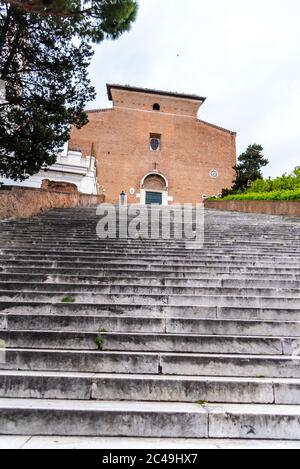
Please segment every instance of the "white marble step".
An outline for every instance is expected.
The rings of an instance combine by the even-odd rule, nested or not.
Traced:
[[[228,404],[208,405],[177,403],[113,402],[60,401],[28,399],[0,399],[0,435],[28,435],[91,436],[162,437],[174,438],[178,437],[193,438],[227,438],[289,440],[300,440],[300,406],[252,405],[232,405]]]

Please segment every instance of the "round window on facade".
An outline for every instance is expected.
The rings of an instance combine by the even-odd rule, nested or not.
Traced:
[[[150,147],[151,151],[159,151],[160,149],[160,139],[156,138],[151,138],[150,141]]]
[[[215,179],[218,178],[218,171],[216,169],[212,169],[214,170],[211,170],[210,175],[210,177]]]

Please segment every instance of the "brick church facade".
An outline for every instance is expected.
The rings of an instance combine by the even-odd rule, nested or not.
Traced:
[[[118,203],[120,191],[125,191],[129,203],[145,204],[156,203],[165,205],[202,202],[204,196],[218,195],[224,187],[231,187],[234,174],[232,167],[236,164],[236,133],[211,124],[198,119],[198,111],[206,98],[193,95],[188,95],[115,85],[107,85],[108,95],[113,104],[113,108],[88,111],[89,123],[80,130],[72,129],[70,147],[78,149],[86,156],[93,154],[97,162],[97,175],[99,183],[106,196],[106,203]]]

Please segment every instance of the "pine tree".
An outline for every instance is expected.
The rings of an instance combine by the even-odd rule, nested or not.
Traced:
[[[254,144],[248,146],[247,150],[238,157],[238,164],[232,168],[236,171],[236,177],[234,181],[231,189],[226,188],[222,190],[222,198],[232,194],[245,191],[254,181],[263,179],[263,175],[261,169],[266,166],[269,162],[262,154],[264,148],[260,145]]]
[[[38,13],[28,12],[24,7],[20,8],[14,3],[24,3],[36,4],[48,3],[41,0],[10,2],[0,0],[0,79],[4,80],[6,85],[6,103],[0,103],[0,175],[21,180],[36,173],[45,165],[50,165],[55,162],[57,154],[68,139],[71,125],[80,128],[88,122],[87,116],[84,110],[86,103],[95,98],[95,89],[91,86],[88,74],[88,69],[93,53],[91,42],[98,42],[105,38],[115,38],[128,28],[135,16],[126,14],[134,4],[136,14],[136,3],[130,0],[121,1],[117,0],[90,2],[102,7],[101,20],[84,15],[79,16]],[[73,0],[62,3],[74,6],[89,3]],[[54,5],[62,2],[50,2]],[[126,4],[128,9],[122,9]]]
[[[36,13],[42,16],[50,16],[60,18],[68,18],[72,20],[72,27],[82,36],[88,37],[94,42],[100,42],[106,37],[117,38],[124,32],[129,30],[136,18],[138,7],[136,1],[132,0],[1,0],[1,1],[23,12]]]
[[[233,190],[237,191],[246,189],[253,181],[264,178],[261,169],[266,166],[270,162],[263,156],[263,147],[260,145],[254,144],[248,146],[247,150],[239,156],[238,161],[239,162],[234,168],[236,172],[236,179],[234,183]]]

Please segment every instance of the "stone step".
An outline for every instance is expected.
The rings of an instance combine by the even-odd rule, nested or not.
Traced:
[[[203,249],[195,250],[192,249],[187,251],[185,247],[177,247],[169,245],[163,245],[160,247],[150,244],[146,246],[142,245],[120,245],[115,243],[109,245],[107,242],[102,244],[98,244],[98,248],[97,255],[102,254],[122,255],[135,254],[141,254],[145,255],[145,247],[147,250],[147,254],[154,254],[161,251],[164,255],[183,256],[190,258],[203,258],[212,259],[218,256],[228,257],[234,259],[245,258],[250,255],[254,258],[268,258],[272,256],[279,259],[284,256],[294,258],[300,257],[297,248],[292,249],[288,247],[282,248],[274,247],[273,249],[260,246],[255,248],[248,248],[246,245],[239,248],[239,252],[233,254],[232,250],[232,246],[228,246],[228,248],[204,245]],[[23,255],[29,256],[44,255],[51,257],[57,254],[57,250],[52,247],[42,248],[38,246],[34,248],[27,248],[22,250],[18,247],[2,248],[1,253],[2,257],[6,256]],[[96,250],[87,248],[75,249],[61,246],[59,253],[68,256],[87,256],[89,257],[94,255]]]
[[[276,337],[234,336],[217,336],[172,334],[166,333],[134,333],[130,332],[122,333],[98,332],[56,331],[0,330],[0,340],[4,341],[7,349],[12,348],[76,350],[89,350],[93,351],[99,349],[106,351],[153,352],[174,352],[214,354],[217,349],[219,354],[275,355],[291,355],[299,349],[300,355],[300,339],[287,338],[283,339]]]
[[[6,370],[12,370],[16,369],[26,371],[69,371],[76,372],[119,373],[124,374],[128,373],[139,374],[151,374],[155,375],[159,373],[159,354],[151,353],[144,353],[89,351],[80,350],[78,351],[54,350],[36,349],[7,349],[5,352],[5,363],[1,363],[1,369]]]
[[[238,235],[242,238],[249,237],[253,234],[257,234],[260,239],[278,241],[286,234],[288,239],[292,237],[299,237],[298,229],[299,225],[296,218],[287,220],[286,222],[281,223],[278,217],[273,224],[266,223],[266,217],[264,217],[258,222],[254,222],[248,223],[241,218],[237,223],[233,223],[229,220],[224,218],[224,216],[221,216],[216,220],[205,218],[204,230],[214,236],[217,234],[230,238],[234,235]],[[51,229],[54,225],[59,231],[63,231],[64,226],[68,226],[71,232],[78,230],[86,230],[91,233],[98,224],[99,218],[94,214],[90,216],[84,216],[77,220],[73,217],[79,216],[77,212],[68,217],[66,213],[62,213],[60,217],[57,215],[51,219],[36,217],[30,220],[29,223],[21,223],[17,220],[13,220],[1,223],[4,233],[11,232],[19,236],[21,231],[28,232],[35,232],[40,231],[51,232]],[[162,226],[167,227],[166,223],[160,223],[160,227]],[[117,229],[120,225],[117,219],[116,223]],[[122,217],[122,224],[126,221]],[[280,238],[274,237],[275,233]],[[60,226],[57,222],[59,218]],[[224,223],[222,227],[220,221]],[[18,230],[14,230],[17,226]]]
[[[143,252],[145,254],[160,252],[166,254],[182,255],[190,257],[194,254],[199,257],[204,255],[210,257],[215,255],[234,256],[239,256],[244,257],[248,255],[256,257],[259,253],[263,258],[273,257],[281,259],[287,256],[291,261],[293,257],[300,257],[297,248],[292,245],[266,245],[258,242],[255,247],[249,246],[249,242],[241,243],[236,242],[227,244],[218,242],[208,245],[204,242],[200,247],[191,245],[187,252],[186,245],[178,246],[171,242],[169,244],[161,242],[159,244],[152,241],[144,241],[137,244],[129,243],[123,244],[116,241],[110,244],[101,242],[100,240],[90,241],[85,238],[80,242],[55,241],[51,242],[45,240],[33,241],[23,239],[19,241],[10,239],[9,241],[2,239],[2,254],[14,255],[23,251],[29,255],[38,252],[54,253],[59,245],[61,253],[77,253],[77,255],[97,253],[112,252],[125,255],[131,253]],[[238,250],[238,254],[233,254],[233,246]],[[296,244],[297,240],[292,242]]]
[[[116,304],[74,303],[59,303],[20,301],[9,301],[11,302],[0,301],[0,311],[2,314],[51,315],[57,315],[72,316],[77,315],[106,317],[107,316],[117,316],[159,318],[177,318],[196,319],[245,320],[271,321],[300,322],[300,312],[299,308],[292,309],[284,308],[236,307],[196,306],[184,306],[150,305]]]
[[[212,404],[201,406],[196,404],[178,403],[165,403],[124,402],[106,401],[100,402],[43,400],[29,399],[0,399],[0,433],[14,435],[51,435],[55,434],[59,436],[73,435],[92,436],[160,437],[203,438],[234,438],[263,439],[270,438],[271,433],[273,439],[300,440],[300,406]]]
[[[219,246],[215,247],[198,244],[192,242],[180,248],[173,248],[169,245],[164,245],[156,246],[153,244],[144,244],[140,246],[131,246],[120,249],[110,248],[97,242],[93,243],[84,240],[79,243],[75,243],[67,242],[63,243],[58,241],[51,243],[45,241],[35,242],[23,241],[17,242],[2,240],[1,242],[14,251],[9,253],[3,252],[3,257],[8,256],[22,255],[22,248],[28,250],[28,254],[24,257],[34,256],[41,251],[47,251],[47,255],[51,258],[55,255],[55,249],[59,248],[61,254],[66,254],[65,258],[74,255],[91,257],[93,251],[98,255],[107,254],[113,256],[131,256],[135,257],[140,254],[147,258],[154,257],[157,251],[167,259],[182,257],[189,259],[195,258],[195,260],[208,259],[217,260],[223,256],[225,261],[228,258],[236,261],[243,260],[247,261],[250,258],[257,260],[261,259],[266,261],[273,258],[282,262],[287,259],[288,263],[295,261],[299,256],[298,251],[287,246],[281,249],[275,246],[272,248],[259,245],[255,251],[247,248],[247,245],[238,246],[234,243],[226,248]],[[233,254],[233,246],[238,250],[238,254]]]
[[[136,254],[140,253],[147,256],[152,255],[153,257],[156,251],[162,254],[166,254],[165,258],[182,256],[183,257],[192,258],[194,253],[196,259],[200,259],[204,256],[211,257],[224,255],[225,259],[233,256],[233,246],[238,252],[237,258],[241,257],[246,259],[246,255],[250,258],[259,259],[259,254],[261,254],[262,259],[266,260],[273,257],[282,261],[286,258],[290,261],[299,257],[299,252],[288,247],[280,249],[275,246],[272,248],[258,245],[255,251],[246,248],[248,246],[238,246],[234,243],[226,249],[220,246],[213,248],[211,246],[197,245],[190,244],[187,253],[183,253],[187,249],[185,245],[181,248],[172,248],[167,245],[156,246],[152,244],[137,246],[134,250],[134,246],[127,248],[121,252],[115,250],[115,255],[125,256],[132,253]],[[76,252],[82,255],[81,251],[86,250],[87,254],[94,252],[98,254],[110,252],[107,247],[96,242],[92,244],[84,240],[80,243],[62,243],[58,241],[53,243],[21,241],[17,243],[12,241],[3,240],[0,242],[15,250],[8,255],[12,256],[17,253],[21,254],[24,248],[34,251],[46,250],[51,252],[58,248],[62,254],[69,251]]]
[[[136,400],[154,402],[226,403],[252,403],[261,404],[296,405],[300,404],[300,379],[233,378],[173,376],[129,375],[55,372],[19,371],[0,371],[0,398],[6,398],[55,399],[132,401]]]
[[[223,231],[232,226],[243,233],[242,226],[249,226],[252,230],[257,229],[264,233],[268,234],[271,230],[276,229],[288,230],[289,226],[297,226],[297,217],[270,216],[265,214],[257,216],[247,214],[228,212],[210,210],[204,209],[204,217],[207,222],[209,227],[216,226],[217,230],[223,228]],[[95,209],[91,211],[87,208],[81,214],[78,208],[68,211],[68,209],[64,209],[57,213],[55,209],[30,219],[22,219],[15,222],[21,226],[40,226],[44,221],[44,225],[48,226],[57,221],[57,218],[62,218],[62,222],[66,221],[70,221],[76,224],[84,223],[89,220],[98,221],[102,216]],[[168,207],[160,207],[164,210],[174,212],[175,208],[173,205]],[[124,218],[123,214],[116,206],[116,213],[120,219]],[[132,214],[130,212],[126,215],[129,220],[136,218],[136,213]],[[5,225],[9,227],[13,222],[13,220],[6,220]],[[224,222],[225,226],[223,227],[218,224],[220,217]],[[261,226],[264,220],[264,226]],[[229,218],[227,215],[230,213]],[[112,218],[110,215],[108,218]]]
[[[77,233],[73,233],[71,237],[67,238],[65,236],[60,239],[56,237],[48,240],[39,232],[40,239],[35,239],[28,237],[25,239],[24,250],[19,249],[21,245],[18,239],[13,240],[13,234],[9,235],[3,239],[4,243],[1,250],[1,255],[10,254],[23,253],[26,255],[31,255],[36,253],[55,254],[55,248],[52,244],[60,243],[62,252],[71,255],[75,254],[79,255],[93,253],[96,247],[98,248],[97,254],[105,252],[126,253],[137,252],[141,252],[145,255],[156,251],[174,254],[183,254],[191,257],[193,253],[200,256],[211,256],[223,254],[229,256],[244,256],[252,253],[255,257],[259,252],[264,256],[271,255],[275,257],[281,257],[283,254],[299,256],[297,248],[291,241],[284,244],[280,243],[266,243],[258,239],[256,244],[251,243],[251,238],[243,242],[236,240],[222,240],[219,236],[217,240],[208,242],[205,238],[200,247],[196,245],[186,252],[186,241],[145,239],[109,239],[103,240],[96,237],[91,237],[84,231],[80,237]],[[237,252],[232,250],[233,245],[238,248]],[[15,243],[15,247],[11,242]],[[86,241],[85,245],[82,243]]]
[[[49,267],[41,266],[25,266],[13,265],[9,266],[3,265],[0,269],[1,273],[28,273],[32,275],[39,274],[46,274],[51,275],[55,274],[70,275],[105,277],[115,276],[130,277],[158,277],[162,279],[166,277],[183,278],[209,278],[222,279],[222,277],[228,278],[229,275],[232,278],[238,277],[240,278],[247,277],[255,279],[281,278],[288,280],[299,280],[300,276],[294,269],[287,272],[283,269],[270,270],[264,274],[262,269],[252,269],[214,268],[204,266],[201,268],[188,268],[168,266],[151,267],[141,265],[137,266],[133,265],[124,266],[112,265],[103,266],[99,269],[95,266],[88,267],[80,265],[76,268],[73,263],[71,268],[53,264]]]
[[[49,246],[59,243],[63,246],[80,245],[85,249],[92,245],[104,246],[107,240],[108,246],[113,246],[120,242],[119,247],[132,247],[155,246],[159,247],[166,246],[171,249],[184,248],[184,244],[187,240],[184,236],[179,239],[173,230],[168,230],[166,235],[162,239],[162,233],[155,234],[156,238],[151,238],[151,232],[140,230],[133,237],[120,235],[118,231],[109,233],[109,238],[103,239],[98,238],[96,231],[96,226],[82,228],[79,230],[70,228],[70,225],[64,225],[59,232],[55,226],[50,227],[51,232],[47,232],[40,229],[35,231],[29,230],[23,230],[23,235],[19,234],[16,235],[13,231],[1,232],[0,237],[0,241],[7,241],[6,246],[9,248],[14,245],[20,245],[24,240],[24,246],[49,244]],[[214,245],[214,248],[227,248],[234,243],[238,246],[246,249],[263,248],[269,250],[273,249],[275,254],[277,248],[284,250],[286,249],[296,252],[294,243],[299,241],[299,236],[289,236],[285,233],[275,233],[269,237],[262,236],[257,232],[250,233],[246,236],[242,236],[240,233],[236,232],[232,234],[224,233],[209,232],[205,230],[204,246],[207,247]],[[69,232],[66,238],[66,228]],[[256,243],[252,242],[255,237]],[[193,249],[200,249],[197,246]]]
[[[258,321],[252,320],[244,321],[240,320],[212,319],[161,318],[142,316],[135,317],[131,316],[103,316],[71,315],[35,314],[30,313],[26,314],[0,314],[0,336],[1,334],[1,329],[16,330],[66,331],[97,332],[100,330],[105,330],[109,332],[121,332],[185,334],[252,336],[277,337],[300,337],[300,321]]]
[[[290,309],[283,307],[271,308],[265,307],[258,308],[253,308],[249,307],[217,307],[217,318],[220,319],[252,320],[259,320],[292,321],[298,321],[300,317],[300,312],[299,308]],[[190,316],[193,316],[192,308]]]
[[[286,273],[264,273],[260,270],[243,271],[239,270],[225,268],[213,269],[206,268],[194,270],[164,270],[150,269],[146,270],[142,267],[130,269],[122,269],[117,267],[101,269],[80,268],[42,267],[34,267],[30,268],[22,267],[0,267],[0,278],[13,280],[14,278],[23,280],[25,273],[28,280],[33,280],[37,276],[41,276],[42,279],[58,282],[58,279],[70,278],[79,279],[81,278],[89,280],[95,279],[97,281],[102,278],[135,278],[153,278],[162,281],[167,278],[178,279],[213,280],[217,282],[223,280],[252,280],[260,282],[263,286],[264,281],[275,280],[283,281],[283,285],[287,282],[298,282],[300,279],[300,275],[291,272],[287,275]]]
[[[218,236],[231,240],[238,236],[240,240],[251,238],[253,243],[253,235],[257,235],[257,238],[266,242],[270,241],[285,242],[293,238],[299,239],[298,227],[299,223],[289,223],[284,225],[276,224],[263,227],[259,224],[243,224],[241,225],[227,224],[223,218],[223,227],[207,219],[204,228],[205,232],[211,236],[208,241]],[[63,215],[60,220],[60,225],[57,224],[58,219],[49,220],[36,218],[28,224],[13,223],[2,223],[4,234],[12,233],[19,237],[21,230],[25,233],[33,233],[42,232],[52,234],[51,228],[55,227],[59,233],[63,234],[64,227],[68,226],[70,234],[85,231],[92,236],[95,232],[98,222],[97,216],[76,221],[70,217]],[[158,228],[169,227],[167,223],[160,223]],[[171,222],[171,230],[175,225],[178,230],[179,225]],[[120,225],[117,219],[116,227],[118,233]],[[13,230],[16,226],[20,229],[17,231]],[[141,231],[148,231],[143,226]],[[122,225],[124,224],[125,220],[122,220]],[[193,223],[193,228],[196,226]]]
[[[31,434],[50,435],[54,433],[58,435],[112,436],[134,436],[157,437],[162,436],[175,437],[179,434],[184,437],[207,437],[207,414],[201,407],[193,404],[128,402],[128,403],[109,402],[64,401],[38,400],[0,399],[0,434],[18,435]]]
[[[91,302],[94,304],[118,305],[155,306],[180,306],[184,307],[189,306],[216,307],[234,307],[245,308],[249,307],[262,309],[267,308],[296,309],[300,307],[300,298],[280,296],[264,296],[258,297],[254,295],[252,296],[209,295],[185,295],[187,294],[168,295],[131,293],[133,294],[125,293],[80,293],[67,289],[63,292],[56,292],[38,291],[34,292],[18,291],[0,291],[0,303],[16,301],[17,302],[48,302],[57,303],[64,302],[66,298],[70,298],[70,302],[86,303]]]
[[[235,405],[237,404],[211,405],[202,406],[207,410],[209,417],[209,437],[219,438],[222,434],[222,438],[245,438],[262,439],[270,437],[271,434],[273,438],[289,440],[292,439],[300,440],[300,406],[255,405]]]
[[[243,226],[249,228],[252,232],[257,231],[263,236],[269,236],[273,231],[288,232],[290,235],[294,233],[298,222],[296,217],[290,217],[284,218],[276,215],[271,221],[265,214],[259,219],[248,219],[243,217],[240,212],[239,218],[233,219],[226,218],[226,214],[220,213],[214,220],[212,216],[207,216],[207,210],[205,214],[206,229],[212,231],[212,227],[223,233],[233,230],[247,236],[247,231],[243,230]],[[64,211],[60,213],[55,213],[51,218],[42,216],[38,216],[31,219],[25,220],[21,223],[20,220],[16,220],[17,225],[29,229],[37,229],[41,227],[45,228],[57,223],[57,219],[61,217],[61,222],[60,229],[66,223],[78,228],[83,227],[88,221],[90,225],[98,223],[102,216],[95,213],[83,213],[81,217],[77,210],[69,214]],[[130,214],[123,216],[121,212],[116,211],[117,219],[115,224],[119,225],[119,219],[122,223],[127,220],[131,221],[136,218],[136,214]],[[7,220],[3,224],[8,231],[12,227],[13,220]],[[166,226],[166,219],[159,218],[160,225]],[[106,217],[107,220],[115,220],[115,215]],[[220,226],[218,222],[220,218],[224,221],[224,226]],[[175,218],[171,216],[172,224]],[[175,206],[167,208],[173,210]],[[261,221],[265,222],[263,227]]]
[[[162,243],[158,246],[151,242],[137,245],[130,244],[121,246],[117,245],[115,240],[115,245],[108,245],[96,241],[93,243],[84,239],[80,242],[61,242],[57,241],[52,243],[40,240],[32,242],[27,241],[19,242],[14,242],[11,240],[2,240],[3,245],[6,248],[1,250],[2,257],[19,255],[30,256],[43,255],[43,253],[51,257],[58,254],[56,250],[59,246],[59,254],[65,254],[66,257],[78,256],[79,257],[84,256],[91,257],[94,252],[98,256],[104,255],[119,256],[136,255],[141,254],[147,257],[155,257],[155,253],[159,252],[167,258],[178,257],[183,257],[189,259],[195,258],[196,260],[204,258],[211,259],[218,257],[230,258],[234,260],[245,259],[245,261],[247,256],[255,259],[262,258],[266,260],[269,258],[274,258],[281,262],[286,258],[291,262],[299,258],[299,254],[296,248],[292,248],[288,246],[280,248],[276,246],[272,247],[268,247],[261,245],[256,246],[255,250],[248,247],[248,243],[244,245],[236,246],[236,243],[225,246],[215,243],[214,246],[191,244],[187,251],[187,245],[177,246]],[[239,251],[233,251],[233,246]]]
[[[275,355],[240,355],[218,354],[172,353],[163,352],[159,353],[151,352],[110,352],[104,351],[33,349],[6,349],[6,362],[1,364],[1,370],[40,371],[57,371],[102,373],[172,375],[235,377],[300,378],[300,356],[296,355],[291,356]]]
[[[226,217],[226,213],[222,212],[215,216],[209,216],[206,209],[204,215],[207,230],[211,230],[214,228],[222,233],[231,232],[232,229],[246,236],[247,232],[242,228],[246,227],[252,231],[257,231],[263,236],[268,236],[274,231],[285,231],[291,235],[294,233],[298,223],[298,217],[285,217],[275,216],[271,218],[264,214],[259,218],[254,218],[250,219],[245,217],[239,212],[239,217],[234,218],[232,213],[230,218]],[[28,220],[23,219],[23,221],[19,220],[16,221],[17,225],[29,229],[36,229],[40,227],[48,227],[56,223],[59,217],[61,221],[60,229],[65,222],[73,226],[71,227],[82,227],[88,222],[93,223],[97,223],[102,217],[95,212],[87,212],[80,214],[77,209],[68,214],[65,210],[59,213],[53,213],[52,217],[40,215]],[[3,224],[5,229],[9,230],[13,224],[13,220],[7,220]],[[123,222],[126,216],[116,210],[117,218],[117,225],[119,222],[119,218]],[[136,218],[136,214],[128,214],[126,218],[130,221]],[[106,218],[113,221],[116,216],[110,216]],[[222,227],[219,223],[220,219],[224,222]],[[175,206],[167,208],[173,210]],[[160,218],[160,222],[165,221]]]
[[[138,437],[134,438],[120,437],[87,437],[77,436],[73,437],[51,436],[10,436],[2,435],[0,438],[0,449],[33,449],[64,450],[69,449],[110,450],[149,449],[176,450],[180,449],[217,450],[247,450],[251,449],[262,450],[293,450],[300,449],[300,441],[291,440],[287,441],[283,440],[253,440],[245,439],[241,440],[235,439],[213,439],[209,438],[203,439],[163,438],[148,438]]]
[[[294,355],[289,357],[273,356],[256,356],[246,355],[242,356],[232,355],[185,354],[161,354],[160,366],[163,374],[170,375],[175,375],[186,374],[192,376],[202,376],[206,375],[213,376],[217,376],[258,377],[273,377],[296,378],[300,377],[300,355]]]
[[[0,255],[0,262],[17,261],[40,262],[42,257],[44,262],[61,261],[59,262],[93,263],[119,261],[124,263],[131,262],[138,260],[139,263],[145,263],[154,261],[153,265],[157,264],[157,255],[159,254],[160,263],[167,262],[176,264],[182,262],[183,254],[167,255],[164,250],[160,253],[154,251],[147,255],[142,251],[138,253],[131,253],[133,252],[124,253],[104,252],[92,255],[91,253],[87,254],[66,254],[62,252],[51,255],[38,253],[27,255],[22,254],[24,253],[6,254]],[[216,264],[225,265],[254,265],[254,264],[270,266],[273,262],[280,267],[299,267],[300,258],[293,256],[289,257],[285,255],[281,257],[248,254],[244,256],[233,256],[221,254],[208,256],[200,255],[186,256],[185,261],[186,265],[202,264],[207,265],[208,263],[212,266]]]
[[[103,268],[104,265],[112,265],[116,264],[120,266],[146,266],[150,264],[156,268],[165,267],[171,268],[175,267],[191,267],[195,268],[202,267],[220,267],[243,268],[247,267],[266,268],[274,269],[274,262],[276,262],[276,269],[291,269],[300,272],[299,265],[299,261],[287,262],[284,258],[281,262],[270,259],[264,260],[261,259],[257,260],[249,258],[247,262],[242,260],[238,261],[229,259],[209,260],[193,260],[180,258],[172,259],[165,258],[161,256],[153,258],[142,257],[138,254],[135,259],[134,256],[120,257],[107,256],[90,258],[73,258],[58,256],[57,259],[46,257],[42,258],[38,255],[36,259],[31,258],[27,259],[23,256],[17,257],[15,256],[11,259],[7,258],[1,259],[2,266],[9,265],[25,265],[29,266],[50,265],[65,266],[77,264],[83,267],[99,267]]]
[[[56,294],[71,292],[74,294],[82,293],[97,294],[145,295],[172,296],[182,295],[189,296],[212,296],[216,297],[220,296],[245,297],[268,297],[294,299],[299,298],[299,306],[300,304],[300,288],[298,288],[246,287],[239,286],[235,287],[227,285],[222,281],[220,286],[214,286],[206,285],[199,287],[189,285],[179,286],[173,286],[169,285],[169,281],[163,281],[164,285],[155,285],[135,283],[135,281],[126,280],[127,282],[111,284],[107,278],[105,283],[100,284],[68,283],[54,283],[46,282],[40,283],[30,282],[22,281],[24,282],[0,282],[0,297],[6,293],[18,294],[22,292],[39,294],[50,293]]]
[[[298,237],[297,228],[298,224],[296,218],[288,220],[288,223],[277,223],[269,224],[262,227],[261,221],[266,221],[266,219],[261,219],[260,223],[245,223],[245,220],[238,220],[243,223],[235,224],[229,222],[222,217],[220,217],[224,223],[223,227],[211,220],[205,218],[205,231],[214,235],[219,233],[229,237],[233,234],[237,234],[242,238],[246,237],[250,234],[258,234],[260,238],[267,239],[271,238],[273,234],[281,235],[286,234],[288,239],[293,236]],[[76,230],[83,230],[84,226],[91,233],[98,224],[99,219],[96,215],[85,217],[78,220],[74,219],[75,212],[69,217],[64,214],[61,215],[60,225],[57,225],[57,218],[49,219],[36,218],[32,219],[30,223],[16,223],[18,227],[27,232],[29,231],[33,232],[39,230],[48,231],[51,227],[56,226],[61,232],[65,224],[69,226],[71,231]],[[5,231],[11,231],[13,227],[13,220],[12,223],[1,223]],[[167,227],[168,223],[159,223],[160,227]],[[121,226],[117,218],[116,223],[117,230]],[[172,221],[171,226],[179,226],[181,225]],[[122,225],[126,222],[126,219],[120,218]],[[115,221],[114,218],[110,218],[109,221]],[[146,228],[142,227],[145,232]],[[128,218],[128,221],[133,220]],[[193,222],[193,227],[196,225]]]
[[[269,271],[264,273],[264,270],[259,268],[250,268],[238,269],[225,267],[213,268],[208,267],[198,268],[191,268],[160,266],[157,268],[153,268],[149,265],[146,270],[144,266],[119,266],[115,265],[103,267],[98,269],[94,267],[82,267],[81,265],[77,267],[72,266],[66,268],[58,266],[54,267],[33,266],[29,267],[11,265],[13,266],[0,266],[0,272],[5,273],[28,273],[33,275],[38,274],[44,274],[79,275],[83,276],[90,275],[99,277],[115,275],[122,276],[147,276],[166,278],[164,277],[197,278],[213,277],[217,278],[229,275],[233,277],[238,275],[241,278],[245,276],[256,279],[279,278],[294,280],[299,280],[300,276],[295,269],[286,271],[286,269],[269,269]]]
[[[131,273],[122,272],[114,271],[112,273],[108,272],[100,272],[98,276],[88,275],[55,274],[29,273],[0,273],[0,283],[22,283],[22,282],[38,284],[46,283],[65,284],[102,285],[100,284],[119,285],[132,285],[165,286],[188,287],[230,287],[253,288],[258,287],[267,288],[300,289],[300,280],[286,280],[286,276],[263,276],[263,278],[254,278],[254,276],[236,276],[223,273],[214,278],[212,275],[206,274],[196,276],[196,275],[177,273],[161,276],[159,272],[155,273],[138,271]]]

